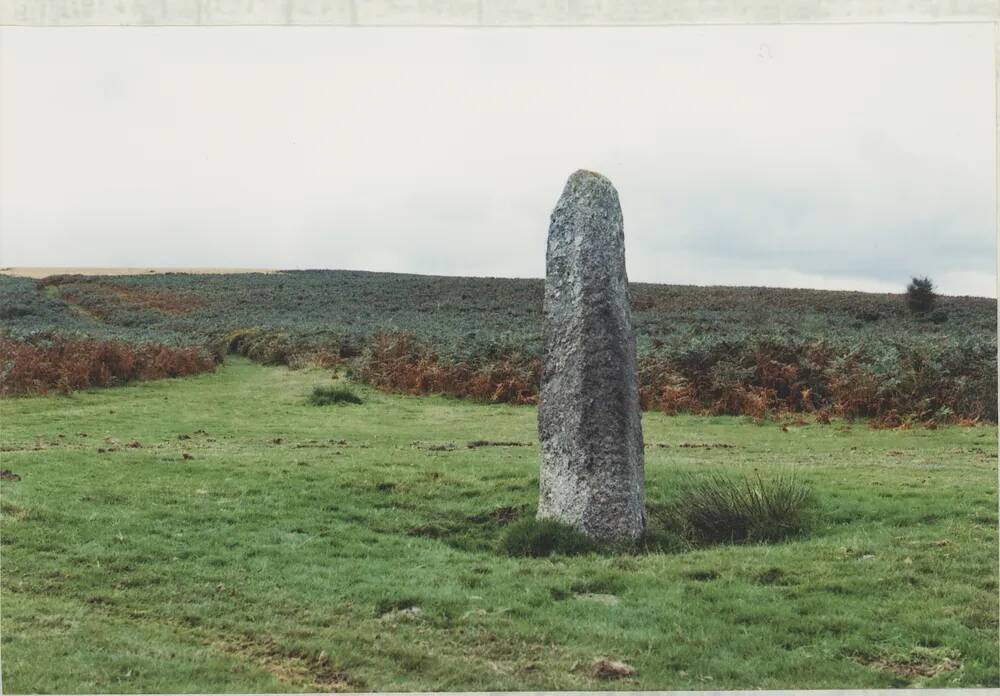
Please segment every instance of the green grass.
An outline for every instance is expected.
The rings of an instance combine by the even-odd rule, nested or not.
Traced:
[[[729,417],[697,418],[644,413],[648,499],[665,506],[692,474],[793,475],[815,498],[818,516],[807,536],[765,545],[726,545],[674,553],[602,553],[541,558],[508,557],[497,549],[508,525],[532,514],[537,494],[536,413],[531,407],[487,406],[438,397],[395,397],[357,387],[365,403],[347,408],[317,408],[307,403],[310,390],[328,375],[231,360],[215,374],[56,397],[2,400],[2,465],[22,478],[2,485],[2,641],[4,692],[159,692],[204,691],[867,688],[917,684],[942,687],[998,686],[996,427],[872,431],[862,424],[778,428]],[[633,677],[603,682],[590,675],[596,657],[626,662],[636,669]]]
[[[513,556],[541,557],[553,555],[577,555],[597,551],[599,546],[584,534],[570,525],[551,519],[538,519],[529,515],[509,525],[501,539],[499,547],[504,553]]]

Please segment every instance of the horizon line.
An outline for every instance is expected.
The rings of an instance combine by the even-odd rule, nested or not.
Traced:
[[[102,276],[140,276],[174,274],[203,275],[250,274],[269,274],[303,272],[340,272],[411,276],[434,278],[461,278],[544,281],[544,277],[514,276],[452,275],[396,271],[382,271],[362,269],[322,268],[281,268],[205,266],[12,266],[0,268],[0,275],[19,278],[38,279],[59,275]],[[789,286],[703,284],[660,282],[629,280],[629,284],[656,285],[683,287],[782,290],[807,290],[819,292],[864,294],[871,295],[903,295],[906,291],[893,292]],[[946,297],[984,299],[997,301],[997,297],[978,295],[960,295],[937,292],[937,296]]]

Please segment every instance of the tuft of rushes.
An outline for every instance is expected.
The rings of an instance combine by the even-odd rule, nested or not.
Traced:
[[[808,510],[811,497],[809,489],[798,483],[792,475],[780,475],[767,480],[758,474],[741,478],[720,474],[691,478],[682,486],[679,496],[657,512],[663,525],[679,534],[691,546],[704,546],[726,543],[750,543],[778,541],[804,533],[808,527]]]
[[[321,386],[315,386],[309,398],[309,402],[314,405],[321,406],[342,403],[355,404],[359,404],[363,403],[361,398],[351,390],[345,387]]]

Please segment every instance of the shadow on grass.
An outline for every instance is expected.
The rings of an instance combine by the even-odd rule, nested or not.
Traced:
[[[438,539],[452,547],[467,551],[495,551],[503,556],[544,557],[553,555],[678,553],[711,546],[730,544],[774,543],[805,536],[816,524],[815,502],[808,488],[796,482],[794,477],[781,475],[766,479],[758,476],[735,478],[719,474],[691,476],[679,485],[674,496],[666,503],[647,503],[645,534],[635,542],[613,545],[597,542],[571,526],[551,519],[539,520],[529,506],[501,506],[487,512],[427,523],[408,529],[410,535]]]

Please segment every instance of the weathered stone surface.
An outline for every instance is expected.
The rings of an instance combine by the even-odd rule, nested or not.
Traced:
[[[623,219],[616,190],[605,177],[582,169],[571,176],[553,212],[548,237],[544,306],[545,353],[539,407],[539,432],[542,456],[538,518],[553,518],[571,524],[593,538],[608,541],[635,540],[644,531],[644,459],[639,402],[635,337],[633,332],[624,251]]]

